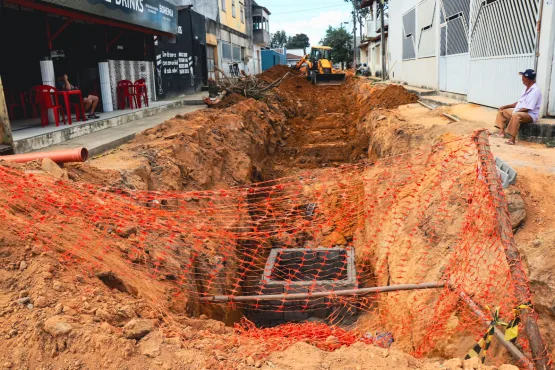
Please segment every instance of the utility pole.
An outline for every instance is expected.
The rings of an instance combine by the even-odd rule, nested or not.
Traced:
[[[353,69],[357,70],[356,69],[356,25],[357,21],[356,20],[356,8],[354,8],[353,11]]]
[[[382,70],[382,80],[386,80],[386,52],[385,31],[384,10],[384,0],[379,0],[380,13],[381,21],[381,48]]]

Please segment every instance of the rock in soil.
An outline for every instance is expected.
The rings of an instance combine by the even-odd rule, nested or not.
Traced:
[[[513,229],[519,227],[526,217],[525,205],[523,200],[520,194],[514,192],[509,194],[508,194],[507,198],[508,208],[510,215],[510,221]]]
[[[458,370],[462,369],[462,360],[459,358],[454,358],[444,362],[443,365],[448,370]]]
[[[154,330],[154,326],[151,320],[137,319],[133,319],[126,324],[123,328],[123,336],[128,339],[140,339],[145,336],[153,330]]]
[[[68,334],[72,331],[72,327],[66,320],[63,316],[54,316],[47,319],[44,323],[44,331],[48,333],[54,337],[62,336]]]
[[[49,158],[43,158],[41,166],[42,170],[50,174],[55,178],[59,179],[63,179],[67,180],[68,176],[67,171],[66,171],[61,168],[54,162]]]
[[[142,354],[148,357],[153,358],[160,356],[160,347],[164,340],[163,336],[160,332],[156,332],[147,336],[140,344],[140,350]]]

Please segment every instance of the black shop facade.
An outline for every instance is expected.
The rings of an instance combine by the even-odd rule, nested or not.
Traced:
[[[14,107],[12,121],[31,115],[30,109],[24,109],[29,90],[38,85],[56,85],[58,75],[67,74],[72,85],[78,86],[100,98],[99,110],[104,112],[118,109],[117,85],[119,81],[128,80],[132,82],[144,79],[151,102],[159,99],[157,85],[163,85],[164,76],[156,73],[156,48],[165,40],[176,40],[178,36],[178,8],[164,0],[0,0],[0,49],[2,53],[0,60],[0,74],[8,107]],[[199,71],[199,78],[193,79],[200,89],[202,68],[193,68],[196,61],[193,57],[189,67],[189,57],[195,56],[193,39],[183,43],[192,46],[187,49],[187,63],[179,63],[190,71]],[[192,39],[193,29],[190,23],[179,21],[179,28],[191,30],[183,34]],[[186,72],[181,78],[192,80]],[[186,13],[189,20],[196,17]],[[181,93],[186,93],[184,86]]]
[[[155,40],[155,66],[157,95],[163,98],[167,98],[184,94],[189,94],[200,92],[203,85],[207,84],[206,34],[205,25],[205,17],[195,12],[189,7],[178,7],[178,23],[177,34],[173,37],[162,36]]]

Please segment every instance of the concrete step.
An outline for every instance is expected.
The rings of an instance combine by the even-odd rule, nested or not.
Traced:
[[[11,146],[5,145],[0,144],[0,154],[10,154],[12,151],[13,150]]]
[[[403,86],[407,91],[415,94],[421,97],[424,96],[428,96],[437,94],[438,92],[434,90],[432,90],[421,88],[416,87],[412,86],[404,85]]]
[[[523,124],[520,126],[519,133],[519,139],[525,141],[540,143],[546,143],[550,142],[555,141],[555,119],[542,119],[535,123]]]
[[[424,96],[421,96],[419,100],[428,105],[434,108],[438,107],[439,106],[447,106],[461,104],[465,103],[463,101],[447,97],[440,95],[428,95]]]

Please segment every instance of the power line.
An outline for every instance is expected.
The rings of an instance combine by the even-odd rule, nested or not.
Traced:
[[[328,6],[315,8],[306,9],[291,11],[275,13],[272,13],[272,15],[286,14],[302,12],[316,10],[331,8],[341,7],[348,6],[347,2],[346,4]]]

